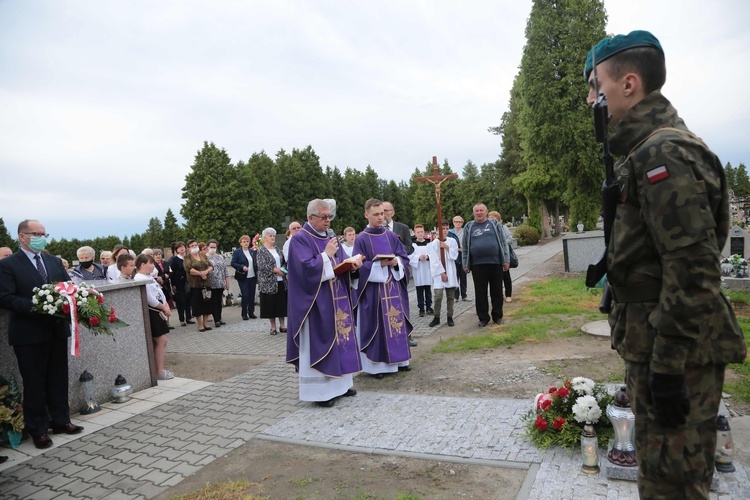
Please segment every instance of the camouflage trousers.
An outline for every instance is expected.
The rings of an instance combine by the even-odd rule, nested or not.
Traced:
[[[709,491],[714,471],[714,457],[717,436],[716,419],[723,386],[725,366],[721,365],[710,365],[686,368],[685,373],[686,386],[690,407],[686,425],[676,429],[665,428],[655,421],[648,383],[649,364],[627,362],[627,390],[635,416],[635,442],[638,465],[638,487],[640,497],[644,499],[709,499]]]

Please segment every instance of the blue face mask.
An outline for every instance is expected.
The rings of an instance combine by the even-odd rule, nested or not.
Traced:
[[[29,248],[33,251],[37,253],[41,252],[46,247],[47,243],[46,237],[38,236],[30,236]]]

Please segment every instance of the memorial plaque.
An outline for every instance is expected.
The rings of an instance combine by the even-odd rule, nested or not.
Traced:
[[[731,237],[730,246],[730,255],[735,255],[735,254],[739,255],[743,258],[745,258],[745,237],[739,236],[741,237]]]

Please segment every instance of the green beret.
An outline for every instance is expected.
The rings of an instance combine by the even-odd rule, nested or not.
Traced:
[[[648,31],[637,30],[625,35],[617,35],[611,38],[607,37],[603,39],[588,53],[585,64],[584,73],[584,78],[588,81],[589,76],[593,68],[592,60],[593,52],[595,51],[597,65],[598,64],[619,53],[637,47],[653,47],[663,54],[663,50],[657,38]]]

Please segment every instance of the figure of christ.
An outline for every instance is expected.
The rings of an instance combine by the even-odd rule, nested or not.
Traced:
[[[315,199],[308,206],[308,221],[290,241],[288,268],[288,324],[286,361],[295,365],[299,373],[299,400],[314,402],[321,406],[331,407],[339,397],[356,395],[353,385],[353,375],[361,370],[359,350],[353,316],[351,285],[353,277],[362,263],[358,260],[352,264],[353,270],[336,275],[334,268],[346,259],[347,255],[339,245],[336,237],[328,234],[331,217],[330,205],[323,200]]]
[[[368,225],[355,239],[353,254],[361,254],[365,259],[359,272],[359,279],[356,285],[356,314],[361,353],[362,371],[373,375],[377,378],[383,378],[384,374],[399,371],[410,371],[409,362],[411,355],[407,337],[413,329],[409,319],[409,304],[407,292],[407,286],[409,279],[409,260],[405,250],[397,235],[383,226],[384,215],[383,202],[370,198],[365,204],[365,216],[368,220]],[[377,259],[376,256],[390,256],[394,257]]]

